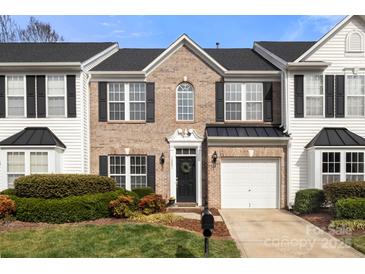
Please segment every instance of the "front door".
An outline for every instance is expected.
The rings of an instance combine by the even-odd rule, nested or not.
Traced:
[[[176,165],[177,193],[177,202],[196,202],[196,164],[195,166],[196,158],[194,157],[177,157]]]

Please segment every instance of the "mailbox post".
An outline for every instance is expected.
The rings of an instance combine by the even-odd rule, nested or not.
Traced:
[[[209,257],[209,239],[212,235],[214,227],[214,218],[206,205],[205,207],[201,214],[201,226],[203,231],[204,241],[204,251],[205,257]]]

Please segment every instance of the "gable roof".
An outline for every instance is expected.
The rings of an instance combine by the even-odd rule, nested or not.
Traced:
[[[315,44],[316,44],[316,41],[295,41],[291,42],[287,41],[283,42],[277,41],[257,41],[259,42],[254,42],[264,48],[273,54],[287,62],[291,62],[295,61],[295,60],[309,49]]]
[[[65,144],[47,127],[27,127],[21,131],[5,139],[0,142],[0,146],[54,146],[62,148],[66,148]]]
[[[83,62],[106,49],[116,44],[112,42],[94,42],[70,43],[59,42],[55,43],[0,43],[0,62],[79,62]]]
[[[207,48],[209,49],[202,49],[227,70],[248,70],[267,71],[278,70],[277,68],[251,49],[245,48],[217,48],[219,49]],[[123,49],[118,49],[120,50],[108,58],[92,69],[92,71],[141,71],[160,55],[166,49],[158,48],[148,48],[144,49],[128,48]]]
[[[322,146],[365,146],[365,139],[362,137],[350,131],[346,128],[324,128],[304,147],[306,148]]]
[[[267,138],[290,137],[285,133],[284,133],[283,129],[277,126],[263,125],[256,125],[258,126],[252,125],[219,125],[213,124],[215,125],[207,125],[206,128],[207,137],[222,137],[236,137],[251,138],[262,137]]]

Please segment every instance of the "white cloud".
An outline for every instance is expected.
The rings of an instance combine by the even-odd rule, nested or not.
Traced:
[[[343,18],[343,16],[301,16],[298,20],[291,25],[287,31],[283,36],[281,40],[286,40],[290,41],[295,40],[309,40],[304,38],[307,36],[305,35],[311,33],[319,36],[318,39],[325,34]]]

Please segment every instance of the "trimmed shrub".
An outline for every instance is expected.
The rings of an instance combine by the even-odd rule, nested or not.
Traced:
[[[165,199],[163,199],[161,195],[151,194],[144,197],[139,201],[138,206],[142,213],[147,215],[159,212],[164,212],[166,209],[166,203]]]
[[[146,196],[154,193],[152,189],[148,187],[144,188],[138,188],[131,190],[135,193],[136,193],[139,198],[140,199]]]
[[[365,182],[361,181],[356,181],[358,182],[340,182],[332,183],[328,184],[323,187],[325,195],[327,201],[333,205],[335,205],[337,201],[337,200],[345,198],[353,198],[358,197],[365,198]]]
[[[19,221],[35,222],[58,223],[63,223],[76,222],[101,218],[109,217],[110,213],[108,208],[109,202],[126,193],[121,189],[115,190],[117,191],[103,193],[82,195],[83,196],[72,196],[64,198],[56,199],[32,198],[25,198],[14,196],[10,197],[15,201],[17,209],[15,216]]]
[[[103,176],[91,175],[69,174],[38,174],[36,175],[23,176],[15,180],[15,192],[18,197],[51,198],[62,198],[70,196],[78,196],[88,194],[110,192],[116,190],[115,181],[111,178]]]
[[[124,195],[120,196],[116,199],[110,202],[108,206],[112,216],[118,218],[126,218],[130,217],[133,213],[135,209],[135,206],[134,197],[127,195]]]
[[[1,190],[0,194],[7,195],[15,195],[16,191],[15,193],[15,189],[6,189],[2,191]]]
[[[145,215],[140,213],[139,214],[135,214],[130,217],[130,220],[138,222],[149,223],[166,224],[171,224],[179,221],[184,220],[184,218],[180,216],[174,214],[168,213],[158,213],[149,215]]]
[[[16,206],[15,202],[8,196],[6,195],[0,195],[0,218],[5,218],[13,214],[16,210]]]
[[[346,220],[332,220],[328,228],[330,229],[337,230],[344,230],[344,229],[351,232],[361,230],[365,230],[365,220],[353,219],[355,220],[348,219],[344,219]]]
[[[365,219],[365,198],[347,198],[343,199],[338,199],[335,205],[335,213],[337,218],[350,219]]]
[[[306,190],[301,190],[296,193],[294,208],[293,206],[294,211],[300,214],[306,214],[315,212],[319,210],[323,204],[325,200],[324,192],[322,190],[316,189],[304,189]]]

